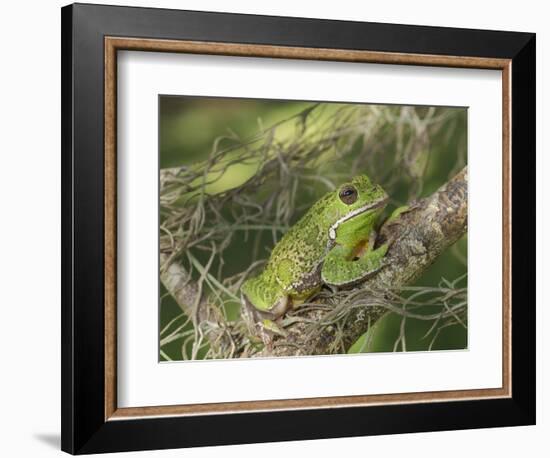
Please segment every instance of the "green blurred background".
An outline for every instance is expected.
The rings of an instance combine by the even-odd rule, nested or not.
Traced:
[[[229,147],[255,135],[264,128],[289,119],[312,106],[312,102],[175,96],[159,96],[160,168],[188,166],[207,159],[217,141],[223,143],[223,147]],[[427,142],[419,147],[414,160],[420,164],[415,171],[414,164],[406,169],[420,174],[422,185],[416,198],[431,194],[466,164],[467,126],[467,110],[463,108],[447,108],[409,107],[415,116],[422,120],[429,113],[440,121],[432,127],[428,122],[425,135]],[[397,117],[381,121],[384,127],[378,129],[381,139],[379,157],[383,157],[380,176],[373,175],[371,170],[364,170],[373,180],[383,185],[393,198],[393,207],[409,202],[411,186],[418,186],[418,176],[394,176],[400,172],[391,164],[408,145],[401,145],[392,137],[400,107],[393,107]],[[417,282],[418,286],[438,286],[444,278],[451,281],[467,274],[467,240],[466,235],[438,259]],[[392,351],[401,326],[401,317],[395,314],[388,314],[354,345],[349,352],[368,351]],[[427,350],[431,340],[424,336],[434,322],[407,318],[406,323],[407,351]],[[239,185],[257,171],[255,164],[238,164],[207,190],[215,194]],[[443,328],[432,347],[433,350],[463,349],[467,347],[467,331],[463,326],[454,325]],[[160,330],[183,312],[161,285]],[[227,273],[243,271],[249,261],[238,254],[246,240],[237,236],[228,251],[233,254]],[[181,339],[161,345],[161,360],[181,360],[184,350]],[[283,122],[277,129],[277,135],[283,137],[291,135],[296,125]],[[323,103],[324,113],[333,113],[344,104]],[[362,141],[358,141],[351,156],[363,154]],[[229,311],[230,316],[237,317],[239,305],[235,304],[235,308]],[[336,166],[346,171],[347,161],[339,161]],[[263,239],[268,246],[271,241],[268,237]]]

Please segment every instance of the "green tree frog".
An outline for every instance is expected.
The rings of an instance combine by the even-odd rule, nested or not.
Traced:
[[[360,175],[320,198],[298,222],[290,228],[273,249],[266,267],[259,275],[244,282],[241,288],[241,297],[244,306],[250,308],[266,321],[274,320],[284,315],[286,311],[302,304],[325,285],[332,287],[342,287],[351,285],[378,271],[388,248],[387,243],[374,249],[376,234],[375,229],[377,221],[388,201],[388,196],[381,186],[375,184],[365,175]]]

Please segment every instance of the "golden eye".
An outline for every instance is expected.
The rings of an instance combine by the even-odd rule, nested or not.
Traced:
[[[339,195],[339,197],[344,204],[350,205],[357,201],[358,194],[356,188],[350,185],[346,186],[345,186],[340,190]]]

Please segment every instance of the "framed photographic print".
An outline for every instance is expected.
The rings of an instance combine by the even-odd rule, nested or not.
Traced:
[[[535,424],[535,35],[530,33],[508,32],[75,4],[62,8],[62,265],[62,449],[74,454]]]

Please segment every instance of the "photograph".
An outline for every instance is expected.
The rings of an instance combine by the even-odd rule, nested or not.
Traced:
[[[369,451],[424,451],[427,447],[408,444],[414,433],[429,433],[433,451],[448,447],[450,431],[535,425],[537,410],[537,325],[536,314],[537,242],[536,179],[537,35],[541,25],[521,10],[507,16],[477,7],[475,16],[461,7],[450,16],[414,6],[415,16],[394,7],[390,16],[359,9],[359,14],[274,11],[233,12],[74,3],[61,9],[61,172],[61,271],[61,313],[52,329],[61,331],[61,390],[61,449],[73,455],[246,444],[257,456],[255,444],[301,442],[315,447],[315,439],[367,437]],[[495,441],[505,453],[518,455],[524,428],[507,429]],[[28,213],[33,221],[26,243],[34,247],[36,225],[43,222],[41,204]],[[472,454],[467,441],[456,441],[460,456]],[[21,174],[11,173],[16,179],[9,189],[22,190]]]
[[[301,100],[253,99],[172,94],[158,95],[159,197],[159,362],[219,359],[293,357],[371,353],[463,351],[468,349],[468,107],[425,106]]]

